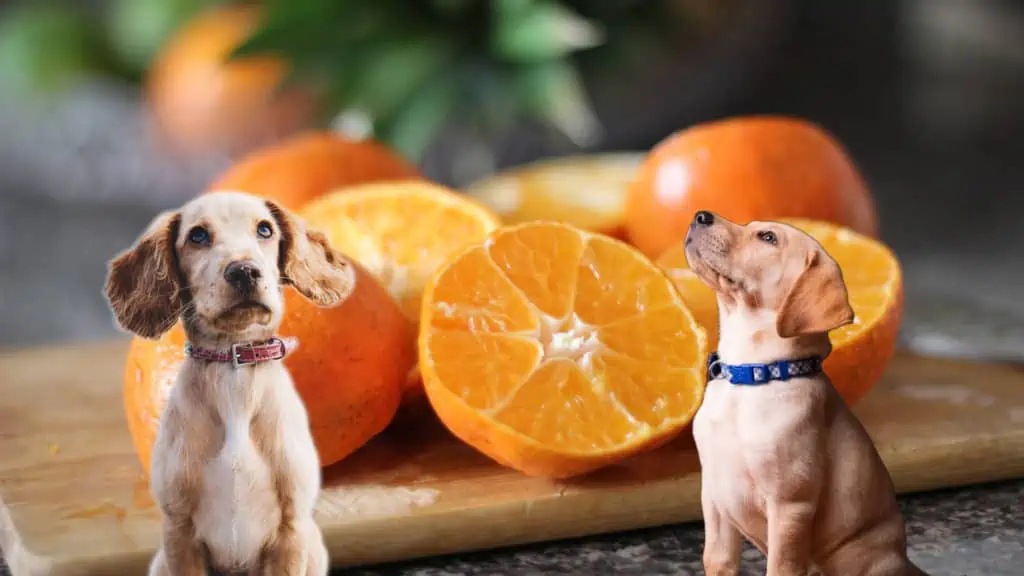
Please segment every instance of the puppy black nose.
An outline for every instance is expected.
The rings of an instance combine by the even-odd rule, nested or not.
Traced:
[[[225,269],[224,273],[224,277],[227,282],[237,290],[241,292],[248,292],[254,287],[263,274],[255,263],[247,260],[231,262]]]
[[[711,226],[714,222],[714,215],[710,212],[701,210],[696,213],[694,219],[694,223],[701,226]]]

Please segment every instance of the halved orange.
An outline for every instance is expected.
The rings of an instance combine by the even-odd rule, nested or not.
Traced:
[[[706,337],[665,274],[635,249],[619,241],[560,223],[534,222],[498,229],[485,241],[463,249],[438,270],[425,289],[419,339],[420,366],[428,398],[438,417],[456,436],[502,464],[530,475],[562,478],[582,474],[658,445],[687,427],[703,398]]]
[[[587,230],[623,238],[626,190],[637,174],[644,156],[634,153],[613,153],[609,154],[564,157],[535,162],[502,172],[470,185],[466,192],[498,213],[506,224],[543,220],[560,221]]]
[[[816,239],[837,262],[842,270],[855,316],[854,323],[837,329],[829,334],[834,348],[823,367],[840,394],[849,405],[857,402],[877,383],[895,352],[903,308],[903,291],[901,266],[895,254],[882,243],[845,227],[821,221],[801,219],[779,219],[806,232]],[[702,283],[688,268],[682,244],[678,242],[656,261],[671,277],[700,324],[713,336],[712,342],[717,344],[718,324],[717,305],[713,291]]]
[[[428,279],[452,253],[468,244],[480,241],[501,224],[498,217],[482,205],[442,186],[424,181],[408,180],[365,184],[340,189],[305,205],[300,212],[309,225],[324,231],[333,247],[355,259],[376,277],[399,303],[410,320],[418,323],[422,291]]]
[[[354,259],[370,272],[387,290],[414,326],[419,322],[423,288],[429,278],[452,253],[468,244],[481,241],[501,224],[498,217],[482,205],[464,196],[441,186],[424,181],[407,180],[363,184],[338,190],[310,202],[301,209],[300,214],[310,226],[325,232],[333,247]],[[407,380],[405,393],[422,391],[418,369],[414,367]]]

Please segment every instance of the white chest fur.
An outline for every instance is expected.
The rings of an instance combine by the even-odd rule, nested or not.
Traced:
[[[265,404],[263,395],[270,393],[262,384],[270,375],[265,372],[275,367],[267,365],[252,368],[223,370],[219,377],[210,381],[209,406],[221,424],[223,439],[219,449],[214,451],[212,458],[203,464],[198,505],[194,518],[197,538],[205,543],[218,565],[224,568],[242,567],[253,563],[280,522],[280,507],[267,457],[255,443],[251,431],[253,420]]]

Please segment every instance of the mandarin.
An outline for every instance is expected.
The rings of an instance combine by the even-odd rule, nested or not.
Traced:
[[[495,211],[506,225],[541,220],[560,221],[583,229],[621,238],[625,237],[625,200],[627,187],[634,178],[643,159],[642,155],[631,153],[614,153],[543,160],[502,172],[474,183],[467,187],[466,192]]]
[[[851,405],[861,399],[879,380],[895,353],[903,307],[902,273],[898,259],[884,244],[846,228],[829,223],[802,219],[779,219],[806,232],[816,239],[837,262],[842,270],[855,316],[853,323],[830,332],[833,350],[824,363],[824,370],[846,402]],[[712,338],[712,346],[717,345],[718,319],[716,295],[688,267],[683,246],[678,242],[656,261],[673,280],[698,321]]]
[[[309,225],[323,231],[334,248],[355,259],[376,277],[400,305],[412,322],[418,322],[423,289],[429,278],[452,253],[470,243],[481,241],[500,224],[499,218],[482,205],[442,186],[425,181],[404,181],[375,183],[356,186],[327,195],[308,205],[299,212]]]
[[[665,274],[639,252],[620,241],[555,222],[535,222],[502,228],[453,256],[432,278],[425,289],[419,339],[420,366],[427,396],[438,417],[453,434],[497,462],[530,475],[562,478],[585,473],[664,443],[688,426],[703,397],[706,338]]]
[[[840,143],[819,126],[797,118],[762,116],[734,118],[697,125],[672,135],[653,148],[629,188],[626,199],[626,226],[629,240],[648,256],[656,257],[684,237],[696,210],[710,210],[736,222],[797,217],[836,222],[868,236],[878,237],[878,219],[875,204],[862,176]]]
[[[293,289],[285,292],[286,313],[279,334],[299,338],[299,347],[284,360],[305,405],[322,466],[328,466],[346,457],[388,426],[397,411],[405,378],[415,359],[411,325],[384,289],[363,269],[356,264],[357,280],[352,296],[335,308],[321,308],[307,301]],[[148,475],[152,447],[168,394],[184,356],[184,333],[180,322],[157,341],[135,337],[130,345],[124,373],[124,405],[130,433],[144,470]]]
[[[333,247],[358,261],[379,280],[398,304],[414,327],[419,323],[423,287],[429,278],[452,253],[470,243],[481,241],[500,224],[498,218],[483,206],[464,196],[441,186],[424,181],[368,183],[335,192],[308,204],[300,213],[311,226],[324,231]],[[410,403],[422,398],[422,385],[418,370],[414,368],[408,376],[404,390]]]
[[[420,177],[417,168],[381,144],[368,140],[350,140],[330,132],[312,132],[293,136],[278,143],[253,152],[228,169],[213,181],[208,190],[238,190],[273,200],[288,209],[297,210],[308,202],[336,189],[374,181],[416,179]]]
[[[175,149],[195,153],[239,153],[276,140],[311,124],[317,100],[309,91],[293,86],[281,87],[290,69],[285,60],[272,56],[253,56],[228,61],[230,54],[257,29],[261,16],[261,8],[254,4],[233,4],[210,8],[197,14],[175,33],[159,51],[145,78],[145,91],[148,104],[160,133]]]

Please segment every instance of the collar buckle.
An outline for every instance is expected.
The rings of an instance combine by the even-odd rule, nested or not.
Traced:
[[[253,343],[249,342],[250,343],[236,343],[231,346],[231,358],[232,364],[236,369],[242,366],[254,363],[256,362],[255,348]],[[241,351],[247,349],[250,354],[250,358],[246,360],[243,360]]]

